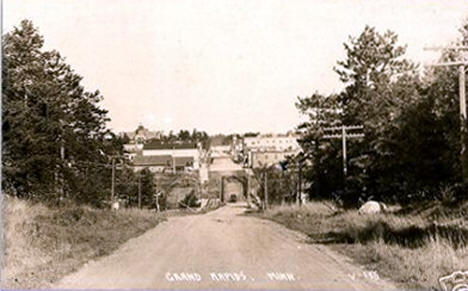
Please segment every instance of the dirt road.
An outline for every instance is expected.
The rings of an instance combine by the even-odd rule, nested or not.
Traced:
[[[172,218],[141,236],[129,241],[114,253],[97,261],[89,263],[80,270],[62,279],[54,288],[118,288],[161,289],[242,289],[252,288],[259,289],[311,289],[372,290],[395,289],[390,284],[372,276],[363,276],[363,269],[352,265],[348,260],[320,245],[306,244],[304,235],[289,230],[275,223],[242,215],[245,209],[242,204],[232,204],[204,215],[177,217]]]

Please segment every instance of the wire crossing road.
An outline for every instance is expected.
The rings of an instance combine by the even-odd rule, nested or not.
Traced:
[[[371,290],[396,289],[391,285],[376,276],[363,276],[365,270],[351,264],[349,260],[320,245],[305,244],[306,236],[269,221],[243,215],[245,209],[243,204],[232,204],[206,214],[171,218],[139,237],[130,240],[114,253],[97,261],[90,262],[80,270],[62,279],[54,288],[120,288],[159,289],[288,289],[312,289]]]

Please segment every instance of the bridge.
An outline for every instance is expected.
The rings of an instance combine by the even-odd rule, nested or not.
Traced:
[[[211,179],[219,179],[220,195],[220,200],[223,202],[228,202],[233,194],[236,200],[247,200],[248,196],[248,191],[249,183],[247,174],[243,168],[240,165],[233,162],[229,155],[219,155],[213,158],[213,162],[209,166],[209,174]]]

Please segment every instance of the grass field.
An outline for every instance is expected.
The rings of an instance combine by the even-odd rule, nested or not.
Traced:
[[[3,217],[5,221],[4,228],[5,251],[2,288],[47,288],[52,283],[67,274],[76,270],[88,261],[110,253],[131,238],[139,235],[152,228],[164,219],[161,215],[149,210],[127,209],[116,211],[94,209],[89,207],[72,205],[55,208],[51,208],[40,204],[35,204],[12,198],[7,198],[4,202],[4,208]]]
[[[464,212],[465,206],[447,208],[440,205],[435,205],[424,207],[405,213],[404,212],[368,215],[360,215],[355,211],[340,211],[331,204],[322,202],[313,202],[301,207],[297,206],[280,206],[256,215],[278,222],[290,228],[306,233],[310,239],[310,243],[321,243],[329,245],[332,249],[351,257],[358,263],[365,265],[368,270],[377,271],[380,276],[388,278],[397,283],[398,287],[429,289],[439,288],[438,278],[454,271],[468,267],[468,213]]]

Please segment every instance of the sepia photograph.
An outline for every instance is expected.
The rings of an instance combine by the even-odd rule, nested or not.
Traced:
[[[79,0],[1,0],[1,105],[0,290],[417,290],[468,291],[468,125],[466,104],[468,61],[468,0]]]

